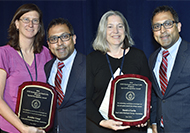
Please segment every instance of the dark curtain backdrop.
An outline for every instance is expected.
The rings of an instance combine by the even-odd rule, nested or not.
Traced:
[[[38,0],[30,1],[21,1],[0,0],[0,46],[5,45],[7,41],[7,31],[12,18],[17,8],[23,4],[28,3],[34,3],[39,6],[43,13],[43,18],[45,29],[46,29],[49,22],[54,18],[62,17],[68,19],[74,27],[75,32],[77,36],[77,40],[76,49],[81,52],[87,55],[93,50],[91,45],[95,37],[99,21],[102,15],[109,10],[117,10],[121,12],[125,16],[128,21],[131,30],[132,36],[135,42],[135,47],[140,49],[144,51],[147,57],[148,58],[153,51],[159,47],[159,46],[154,40],[151,29],[150,19],[153,11],[157,6],[164,5],[169,5],[173,7],[177,12],[179,16],[180,21],[182,25],[181,37],[185,40],[190,41],[190,0],[63,0],[47,1],[43,0],[39,1]],[[47,42],[44,42],[44,45],[47,46]]]

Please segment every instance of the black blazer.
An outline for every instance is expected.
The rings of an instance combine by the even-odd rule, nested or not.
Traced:
[[[52,132],[56,132],[55,129],[57,125],[59,125],[60,133],[85,133],[86,131],[86,57],[80,53],[78,51],[77,54],[74,60],[67,87],[64,99],[61,105],[57,107],[56,111],[56,115],[54,125],[54,131]],[[51,69],[54,62],[56,58],[54,58],[48,62],[45,66],[44,69],[47,77],[47,81],[48,81],[50,74]]]
[[[160,48],[157,50],[150,56],[149,61],[149,65],[151,72],[151,78],[153,87],[152,94],[152,103],[151,122],[153,123],[157,123],[158,131],[159,133],[160,129],[160,122],[161,116],[163,116],[164,122],[164,128],[165,132],[190,132],[190,43],[186,42],[187,41],[182,41],[179,47],[179,49],[174,64],[168,84],[164,97],[161,93],[160,88],[157,81],[153,71],[157,57],[158,54],[160,50]]]

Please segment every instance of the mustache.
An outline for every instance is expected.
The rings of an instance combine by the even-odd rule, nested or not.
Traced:
[[[162,38],[163,37],[167,37],[171,35],[167,33],[163,33],[165,34],[161,34],[160,37]]]
[[[57,49],[62,49],[65,48],[63,49],[68,48],[64,45],[66,44],[60,44],[62,45],[58,45]]]

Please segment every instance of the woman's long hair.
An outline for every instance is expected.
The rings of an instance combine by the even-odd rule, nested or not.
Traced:
[[[40,53],[42,51],[43,47],[44,40],[45,34],[44,25],[42,19],[42,13],[40,9],[34,4],[25,4],[21,6],[20,6],[15,13],[14,17],[13,18],[9,27],[8,33],[9,39],[9,40],[8,44],[16,50],[20,51],[19,40],[19,32],[16,27],[15,22],[17,20],[19,20],[22,15],[28,12],[33,11],[37,11],[39,15],[39,24],[40,28],[38,32],[35,37],[33,45],[34,47],[34,53]]]
[[[97,34],[95,39],[92,45],[94,49],[94,50],[98,50],[104,53],[108,52],[109,50],[110,52],[109,47],[107,43],[106,35],[107,27],[108,17],[114,15],[118,16],[122,19],[125,29],[125,37],[122,48],[125,49],[126,49],[131,46],[134,45],[134,42],[132,38],[131,37],[130,33],[130,29],[127,21],[123,15],[120,12],[116,11],[111,11],[113,10],[106,12],[101,18],[101,19],[99,23]]]

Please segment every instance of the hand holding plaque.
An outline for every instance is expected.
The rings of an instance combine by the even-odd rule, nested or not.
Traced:
[[[110,98],[109,112],[108,114],[109,118],[110,118],[117,121],[122,121],[124,126],[125,125],[134,126],[145,123],[149,118],[150,116],[150,111],[151,91],[151,82],[147,79],[149,78],[140,75],[132,74],[127,74],[125,75],[121,75],[116,77],[112,82]]]
[[[43,129],[47,132],[53,125],[54,116],[56,107],[57,97],[56,91],[55,91],[53,87],[48,84],[41,82],[33,81],[29,81],[31,82],[25,82],[20,86],[19,87],[18,95],[17,99],[16,110],[15,112],[23,123],[30,126],[39,127]]]

